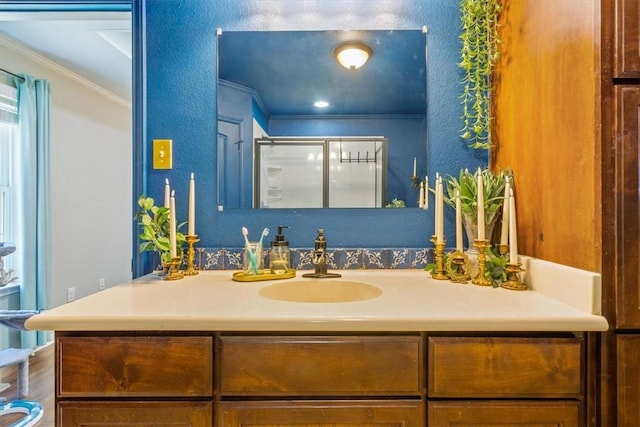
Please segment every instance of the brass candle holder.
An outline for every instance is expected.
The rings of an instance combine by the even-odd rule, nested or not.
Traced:
[[[486,259],[486,250],[490,245],[489,240],[481,240],[477,239],[473,242],[478,251],[478,272],[476,276],[472,279],[472,283],[477,285],[484,286],[491,286],[491,280],[485,277]]]
[[[197,235],[186,235],[185,238],[188,245],[187,254],[187,266],[184,274],[188,276],[198,275],[199,273],[194,266],[195,253],[194,244],[200,241]]]
[[[182,261],[180,257],[173,257],[170,262],[163,263],[163,267],[167,269],[167,273],[163,276],[163,280],[178,280],[183,278],[184,274],[179,268]]]
[[[520,271],[521,272],[525,270],[521,268],[521,263],[513,264],[508,263],[505,267],[506,272],[507,276],[507,280],[502,283],[501,287],[511,290],[526,290],[529,288],[525,284],[520,281],[519,276]]]
[[[446,240],[444,240],[440,243],[438,243],[435,234],[431,240],[435,247],[434,255],[435,261],[435,268],[431,272],[431,278],[439,280],[447,280],[448,278],[445,271],[444,251],[446,244]]]
[[[471,270],[471,263],[468,255],[461,251],[456,250],[448,256],[446,264],[446,272],[451,281],[457,283],[467,283],[471,278],[470,272]]]
[[[498,244],[498,248],[500,256],[504,256],[508,254],[509,250],[509,245]]]

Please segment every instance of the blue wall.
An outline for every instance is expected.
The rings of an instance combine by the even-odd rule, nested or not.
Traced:
[[[197,230],[201,247],[237,247],[242,245],[241,226],[247,226],[255,237],[264,226],[274,229],[277,224],[289,224],[288,237],[294,247],[311,246],[317,228],[325,228],[330,247],[427,247],[433,230],[433,210],[425,211],[416,208],[398,209],[338,209],[236,210],[216,211],[216,35],[216,27],[225,30],[259,30],[400,29],[418,29],[428,25],[428,113],[426,158],[419,160],[419,175],[456,174],[463,167],[473,168],[487,165],[487,152],[470,150],[458,135],[461,113],[458,98],[460,91],[460,72],[457,66],[459,51],[459,17],[458,0],[199,0],[143,0],[138,4],[134,3],[134,25],[143,27],[146,44],[134,60],[146,85],[138,84],[135,96],[143,96],[135,126],[143,126],[136,134],[134,153],[134,176],[141,177],[135,185],[134,192],[142,192],[160,200],[164,179],[168,177],[176,191],[179,220],[186,219],[188,178],[191,172],[195,172],[197,184]],[[173,169],[169,171],[153,170],[149,160],[153,138],[173,138]],[[453,212],[447,208],[445,232],[453,242]]]

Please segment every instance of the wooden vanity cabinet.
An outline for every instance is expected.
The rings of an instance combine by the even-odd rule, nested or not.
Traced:
[[[235,427],[254,425],[299,427],[308,426],[363,426],[407,427],[502,424],[517,425],[584,425],[584,344],[582,338],[570,335],[470,336],[463,334],[430,335],[426,333],[328,334],[323,335],[210,333],[106,333],[58,332],[56,336],[56,426],[82,425],[145,426],[177,425]],[[632,377],[638,373],[638,363],[622,374]],[[624,342],[625,347],[638,348],[637,342]]]
[[[353,426],[424,426],[424,340],[420,335],[352,336],[222,336],[218,343],[219,399],[217,409],[218,426],[223,427],[262,424],[266,425],[319,426],[348,425]]]
[[[213,421],[213,336],[198,336],[119,334],[89,334],[56,332],[56,425],[61,427],[85,425],[138,426],[177,425],[210,426]]]
[[[584,397],[584,347],[582,338],[566,337],[437,337],[428,337],[428,405],[427,409],[429,426],[493,425],[497,422],[501,425],[584,425],[583,405]]]

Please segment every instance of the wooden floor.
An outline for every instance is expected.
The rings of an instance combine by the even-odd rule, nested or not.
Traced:
[[[44,412],[43,416],[36,426],[41,427],[50,427],[54,425],[54,345],[50,344],[36,351],[35,355],[30,358],[29,369],[29,395],[23,400],[31,400],[39,402],[43,407]],[[0,392],[0,397],[3,397],[10,401],[18,399],[17,394],[16,383],[17,367],[13,366],[0,369],[0,382],[5,383],[10,383],[12,387]],[[8,416],[0,418],[0,426],[7,425],[20,417],[11,418]]]

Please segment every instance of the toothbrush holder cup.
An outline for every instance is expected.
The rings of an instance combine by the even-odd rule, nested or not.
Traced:
[[[264,263],[263,248],[261,243],[257,242],[249,242],[249,244],[245,246],[243,253],[243,271],[245,275],[255,275],[262,274],[264,267]]]

